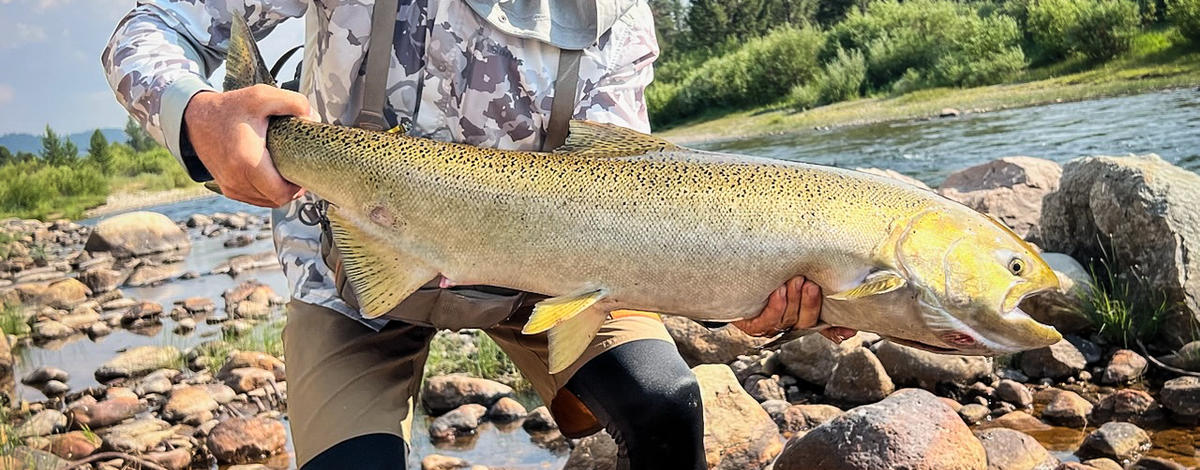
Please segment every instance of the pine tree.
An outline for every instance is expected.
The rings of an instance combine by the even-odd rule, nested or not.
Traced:
[[[130,116],[125,126],[125,132],[128,137],[127,144],[134,150],[138,152],[142,152],[150,150],[158,146],[157,142],[147,133],[139,123]]]
[[[62,166],[74,164],[78,153],[77,146],[66,137],[61,137],[47,124],[45,128],[45,133],[42,138],[42,151],[41,156],[44,162],[50,165],[57,166]]]
[[[680,0],[650,0],[649,4],[653,15],[657,37],[661,49],[665,51],[673,50],[678,40],[686,31],[686,9]]]
[[[15,157],[7,147],[0,145],[0,166],[6,165],[11,163],[15,163]]]
[[[98,128],[91,134],[88,153],[91,160],[96,163],[104,174],[111,174],[111,156],[108,141]]]

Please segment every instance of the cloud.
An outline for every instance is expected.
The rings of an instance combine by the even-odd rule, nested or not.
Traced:
[[[0,83],[0,107],[12,101],[14,95],[14,91],[12,87],[6,84]]]

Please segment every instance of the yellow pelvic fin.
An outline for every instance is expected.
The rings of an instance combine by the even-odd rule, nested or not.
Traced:
[[[591,306],[607,294],[603,288],[577,295],[555,297],[543,300],[536,305],[528,321],[521,331],[525,334],[536,334],[549,330],[557,325],[570,319]]]
[[[385,314],[418,289],[436,276],[437,272],[426,265],[422,260],[391,247],[389,243],[362,230],[335,212],[335,207],[328,212],[334,242],[342,257],[343,271],[352,286],[363,316],[367,318],[375,318]]]
[[[608,316],[608,312],[599,305],[595,305],[573,316],[550,329],[548,333],[548,347],[549,373],[554,374],[561,372],[575,363],[587,348]]]
[[[868,275],[861,284],[848,290],[829,295],[828,298],[836,300],[852,300],[869,296],[882,294],[896,290],[904,286],[907,282],[904,278],[894,271],[885,270]]]
[[[634,156],[657,151],[679,149],[680,147],[657,137],[620,126],[573,119],[569,124],[569,132],[565,143],[553,152],[587,157],[608,158]]]

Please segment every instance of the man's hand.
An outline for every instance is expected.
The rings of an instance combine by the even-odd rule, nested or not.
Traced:
[[[300,196],[303,189],[285,180],[277,171],[265,147],[266,130],[269,116],[310,116],[310,107],[306,97],[301,94],[266,85],[254,86],[224,93],[212,92],[201,92],[192,97],[184,112],[185,133],[199,157],[226,197],[261,207],[279,207]]]
[[[790,329],[802,329],[814,327],[819,321],[822,302],[822,294],[819,285],[798,276],[788,280],[785,284],[771,293],[766,306],[758,316],[734,322],[732,324],[752,336],[771,336]],[[855,335],[858,331],[841,327],[831,327],[819,331],[823,336],[836,343]]]

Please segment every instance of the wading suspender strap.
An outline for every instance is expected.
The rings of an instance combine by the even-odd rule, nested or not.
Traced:
[[[569,129],[569,122],[573,117],[576,104],[576,92],[582,51],[562,49],[559,54],[559,61],[555,83],[550,116],[543,142],[542,151],[547,152],[552,151],[565,143]]]
[[[354,125],[361,128],[378,131],[388,130],[389,126],[383,112],[386,101],[386,92],[387,78],[390,66],[390,58],[399,0],[376,0],[373,7],[371,28],[365,62],[365,80],[359,114]]]

